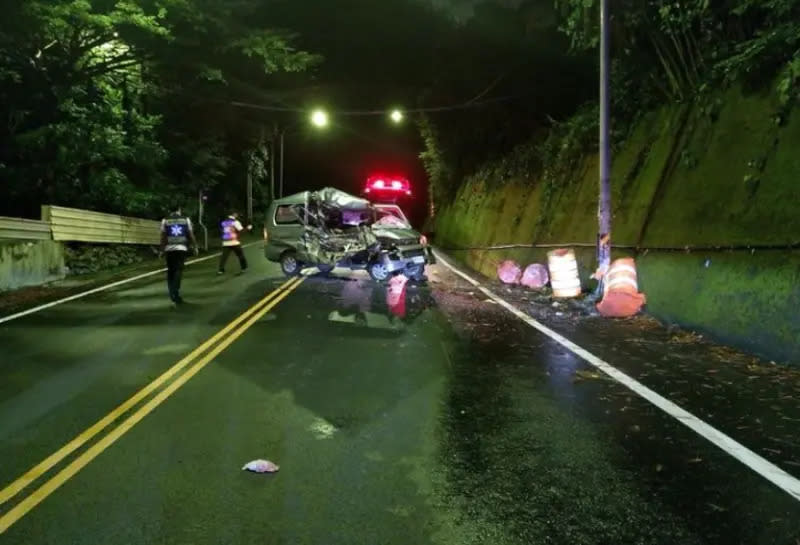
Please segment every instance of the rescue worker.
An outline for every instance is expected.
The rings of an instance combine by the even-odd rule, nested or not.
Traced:
[[[172,302],[177,305],[184,302],[180,294],[182,275],[186,258],[191,247],[197,256],[198,248],[190,219],[182,214],[180,205],[176,203],[172,208],[172,212],[161,221],[161,250],[166,255],[167,273],[167,284],[169,296]]]
[[[244,253],[241,246],[240,233],[245,230],[238,218],[238,214],[234,212],[221,222],[222,240],[223,249],[219,265],[218,274],[220,275],[224,274],[226,263],[231,252],[235,253],[239,261],[241,272],[246,272],[248,265]],[[249,230],[253,226],[248,226]]]

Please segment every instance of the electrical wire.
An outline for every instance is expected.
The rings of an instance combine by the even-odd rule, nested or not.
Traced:
[[[480,101],[470,101],[460,104],[444,106],[425,107],[421,107],[404,110],[405,113],[427,113],[453,111],[480,107],[485,105],[508,101],[520,98],[525,95],[509,95]],[[239,101],[229,101],[228,104],[237,107],[256,109],[264,111],[296,113],[307,113],[307,109],[276,106],[270,106]],[[330,115],[339,116],[383,116],[387,114],[387,110],[344,110],[342,111],[333,111]]]

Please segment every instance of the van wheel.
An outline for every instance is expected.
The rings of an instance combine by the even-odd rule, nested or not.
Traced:
[[[286,276],[294,276],[298,275],[301,269],[302,265],[297,259],[295,252],[286,252],[280,256],[280,265],[283,272]]]
[[[381,262],[376,262],[369,263],[368,270],[369,275],[372,279],[378,282],[382,282],[387,280],[390,276],[390,272],[387,266]]]

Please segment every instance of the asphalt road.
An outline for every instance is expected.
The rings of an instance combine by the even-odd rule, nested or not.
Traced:
[[[800,502],[617,382],[596,376],[583,360],[499,307],[443,267],[432,269],[428,287],[407,286],[399,302],[365,277],[311,278],[291,284],[253,248],[249,248],[250,271],[217,277],[213,261],[188,267],[184,284],[185,307],[174,309],[168,303],[162,277],[146,279],[0,324],[0,519],[0,544],[497,544],[800,544]],[[800,473],[798,373],[764,371],[758,364],[740,377],[734,364],[713,369],[706,352],[659,345],[659,329],[626,332],[593,320],[572,319],[536,308],[554,327],[790,472]],[[244,463],[262,457],[281,465],[276,475],[242,472]],[[119,407],[155,380],[152,390]]]

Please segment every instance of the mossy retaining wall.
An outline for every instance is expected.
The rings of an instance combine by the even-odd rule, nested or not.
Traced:
[[[0,245],[0,291],[9,290],[27,286],[39,285],[64,278],[65,274],[64,247],[60,242],[48,241],[29,241],[1,240]]]
[[[702,331],[723,341],[773,359],[800,364],[800,251],[758,249],[770,246],[790,246],[800,242],[800,113],[779,117],[780,105],[771,94],[748,94],[734,88],[700,105],[668,107],[647,115],[613,157],[613,243],[650,250],[636,253],[641,287],[648,297],[647,311],[658,318]],[[438,211],[435,225],[437,244],[444,248],[478,248],[503,244],[548,244],[593,243],[597,229],[597,156],[588,156],[574,175],[551,189],[534,178],[503,183],[475,177],[465,180],[452,204]],[[545,261],[545,249],[516,249],[512,250],[457,250],[452,254],[486,275],[494,276],[496,263],[510,257],[525,263]],[[595,265],[591,248],[578,251],[584,282]],[[692,248],[737,247],[735,251],[692,250]],[[686,248],[690,251],[665,251],[658,248]],[[615,250],[614,255],[630,254],[632,250]]]

